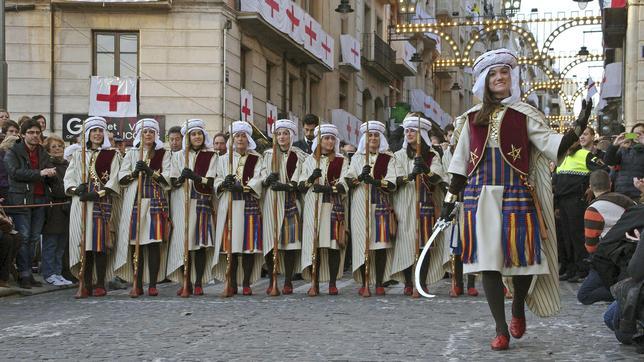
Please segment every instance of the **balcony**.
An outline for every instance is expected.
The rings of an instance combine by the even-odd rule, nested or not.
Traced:
[[[172,0],[51,0],[51,3],[60,7],[69,8],[78,8],[83,7],[87,8],[118,9],[168,9],[172,8]]]
[[[300,65],[310,65],[319,72],[327,72],[333,70],[334,49],[333,40],[312,17],[293,2],[260,2],[240,0],[240,7],[237,21],[244,34],[254,37],[259,43],[267,46],[274,52],[285,55],[286,59]],[[285,6],[279,6],[285,3],[289,4]]]
[[[365,33],[363,36],[362,49],[361,53],[364,66],[382,80],[388,82],[390,82],[396,78],[396,74],[393,73],[391,64],[395,62],[396,53],[386,42],[375,33]]]
[[[602,28],[604,47],[607,48],[622,48],[624,39],[626,34],[627,24],[627,12],[626,8],[604,8],[602,16]]]
[[[414,76],[417,71],[417,65],[410,60],[414,53],[416,53],[416,49],[414,47],[410,42],[406,41],[398,41],[396,42],[392,42],[392,45],[395,51],[395,61],[392,65],[392,70],[401,77],[410,76]]]

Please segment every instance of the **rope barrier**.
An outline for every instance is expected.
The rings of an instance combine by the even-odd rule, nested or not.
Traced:
[[[68,201],[67,202],[49,203],[34,204],[24,205],[4,205],[0,206],[1,209],[9,209],[26,208],[47,207],[52,206],[56,206],[69,204],[72,202]]]

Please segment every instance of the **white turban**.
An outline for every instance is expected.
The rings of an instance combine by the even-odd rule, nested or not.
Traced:
[[[340,155],[339,148],[339,134],[338,130],[336,126],[332,124],[321,124],[315,128],[314,133],[314,138],[311,149],[313,153],[315,153],[318,145],[318,133],[320,133],[320,137],[331,135],[331,136],[335,137],[336,142],[335,143],[335,151],[336,155]]]
[[[138,147],[141,142],[141,134],[144,129],[151,129],[155,131],[155,150],[163,149],[164,145],[160,138],[160,130],[159,125],[157,121],[151,118],[145,118],[138,121],[135,126],[135,137],[133,143],[133,147]]]
[[[232,134],[228,142],[232,142],[234,148],[234,138],[235,134],[242,132],[246,134],[248,141],[248,150],[256,150],[256,144],[252,137],[252,127],[250,123],[243,121],[234,121],[232,124]]]
[[[487,88],[486,79],[489,72],[492,68],[502,66],[508,67],[511,71],[511,83],[510,96],[500,101],[502,104],[507,105],[520,101],[521,94],[520,85],[520,76],[517,57],[513,51],[503,48],[486,52],[478,57],[475,61],[473,67],[473,75],[476,80],[472,90],[475,96],[483,101],[485,89]]]
[[[276,131],[280,129],[288,129],[291,137],[290,142],[290,146],[292,146],[294,142],[295,139],[297,139],[298,132],[297,125],[296,123],[288,119],[281,119],[277,121],[273,124],[273,128],[272,132],[274,135]]]
[[[210,149],[213,147],[212,140],[209,135],[205,128],[205,122],[200,119],[190,119],[182,126],[181,131],[184,140],[182,148],[183,150],[189,143],[189,133],[195,130],[199,130],[203,133],[204,137],[204,146],[206,149]]]
[[[408,142],[406,136],[409,129],[412,129],[418,131],[418,125],[420,119],[420,131],[421,137],[428,146],[432,145],[428,132],[432,129],[432,122],[422,117],[416,116],[417,115],[408,114],[403,121],[403,127],[405,131],[405,135],[402,148],[407,148]]]
[[[380,135],[380,143],[379,152],[383,152],[389,149],[389,145],[384,133],[386,128],[384,124],[378,121],[373,120],[364,123],[360,126],[360,130],[361,136],[357,150],[358,153],[363,154],[366,152],[367,137],[366,133],[368,128],[370,133],[374,132],[378,132]]]
[[[103,130],[104,132],[107,131],[107,125],[106,121],[103,117],[93,116],[86,119],[84,123],[85,125],[85,142],[89,142],[89,137],[91,129],[99,128]],[[103,144],[100,149],[107,149],[111,148],[111,144],[109,138],[107,134],[104,134]]]

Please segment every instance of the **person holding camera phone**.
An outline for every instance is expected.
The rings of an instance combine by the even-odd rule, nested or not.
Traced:
[[[610,166],[616,166],[619,170],[615,182],[615,191],[626,195],[636,201],[640,199],[641,193],[633,184],[633,178],[644,178],[644,123],[637,123],[631,129],[631,133],[623,133],[618,136],[607,150],[604,162]]]

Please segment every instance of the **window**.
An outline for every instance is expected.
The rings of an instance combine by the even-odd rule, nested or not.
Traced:
[[[266,80],[265,78],[266,84],[266,100],[268,101],[273,99],[272,94],[271,79],[276,69],[276,65],[267,61],[266,64]]]
[[[376,32],[380,38],[384,38],[383,33],[383,21],[380,17],[376,17]]]
[[[349,111],[348,106],[348,83],[346,79],[340,78],[339,83],[339,108]]]
[[[94,33],[94,61],[93,74],[100,76],[132,77],[137,78],[139,73],[138,60],[139,36],[138,32],[110,32],[98,31]]]
[[[290,74],[288,76],[288,110],[290,111],[294,111],[293,104],[293,100],[295,92],[295,84],[296,78]]]
[[[363,33],[368,34],[372,32],[371,25],[371,10],[369,6],[365,3],[364,8],[363,30]]]
[[[246,89],[248,89],[246,82],[247,82],[247,62],[250,57],[249,56],[249,50],[246,48],[242,47],[241,49],[240,56],[240,82],[241,88]]]

